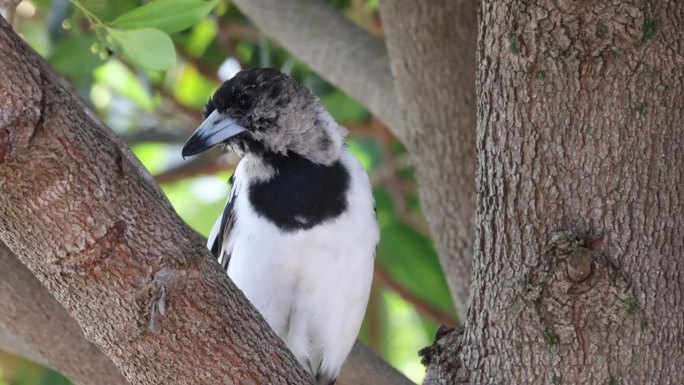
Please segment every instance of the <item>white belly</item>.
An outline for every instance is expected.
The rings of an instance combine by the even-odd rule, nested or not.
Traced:
[[[358,333],[367,305],[371,284],[375,249],[379,235],[373,211],[373,200],[368,180],[358,161],[349,154],[345,154],[343,160],[351,175],[348,209],[340,216],[307,230],[284,232],[263,217],[259,217],[249,203],[246,185],[239,186],[236,203],[237,220],[226,246],[232,250],[228,274],[300,361],[314,373],[321,372],[331,378],[336,376]],[[236,180],[243,179],[237,169]]]

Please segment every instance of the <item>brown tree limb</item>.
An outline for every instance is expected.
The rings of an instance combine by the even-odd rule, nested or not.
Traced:
[[[177,166],[164,171],[154,176],[155,181],[160,184],[171,183],[190,177],[202,175],[213,174],[227,169],[227,165],[221,162],[220,158],[213,153],[207,153],[192,159]]]
[[[392,367],[385,361],[360,342],[357,341],[352,349],[349,357],[343,367],[340,375],[336,384],[343,385],[381,385],[385,384],[390,385],[415,385],[409,379]]]
[[[0,186],[0,237],[77,321],[88,339],[94,342],[117,365],[132,384],[205,383],[229,382],[236,384],[254,383],[295,384],[311,383],[310,377],[208,254],[200,238],[181,221],[152,179],[122,142],[62,87],[43,61],[0,18],[0,95]]]
[[[389,0],[380,2],[382,18],[396,85],[397,95],[406,126],[404,142],[414,156],[421,200],[456,307],[462,315],[467,307],[470,288],[475,217],[475,50],[477,26],[476,21],[477,0],[454,1],[450,0],[435,1]]]
[[[10,352],[59,371],[77,385],[127,385],[128,383],[119,370],[98,348],[86,340],[81,329],[76,322],[21,262],[0,242],[0,302],[4,308],[0,315],[0,349]],[[338,382],[342,385],[363,385],[367,384],[406,385],[412,384],[407,378],[361,343],[357,341],[347,361],[343,367]]]
[[[0,302],[2,306],[0,313],[0,348],[59,371],[77,385],[129,385],[119,370],[97,347],[86,340],[81,329],[66,311],[31,273],[27,268],[20,263],[0,241]]]
[[[189,135],[188,131],[180,129],[172,130],[161,130],[154,128],[147,129],[140,129],[139,131],[129,134],[124,134],[120,135],[121,138],[127,145],[132,146],[136,144],[155,142],[177,144],[182,144],[188,139]]]
[[[391,128],[395,135],[402,139],[406,137],[406,126],[403,122],[398,107],[386,49],[383,41],[360,28],[331,6],[328,2],[319,0],[235,0],[234,3],[265,33],[274,39],[333,84],[363,104],[376,116]]]

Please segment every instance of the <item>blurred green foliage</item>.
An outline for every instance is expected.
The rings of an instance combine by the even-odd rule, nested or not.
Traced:
[[[0,351],[0,385],[70,385],[70,381],[58,373],[50,369],[44,368],[32,363],[7,354]]]
[[[272,66],[289,73],[316,93],[338,122],[350,128],[349,148],[362,161],[373,181],[382,239],[377,251],[377,275],[360,338],[388,361],[415,381],[421,381],[424,370],[417,355],[419,349],[429,344],[438,323],[456,320],[447,286],[418,205],[414,175],[404,148],[364,107],[341,92],[262,34],[230,2],[215,0],[156,0],[145,2],[134,0],[33,0],[22,2],[17,10],[16,27],[29,44],[72,84],[74,90],[129,144],[144,166],[155,176],[178,213],[193,229],[206,236],[222,209],[229,190],[227,182],[234,160],[213,151],[202,158],[184,161],[180,155],[181,145],[200,122],[200,110],[210,95],[233,69],[260,66]],[[69,383],[57,374],[5,355],[0,355],[0,369],[5,369],[0,384],[64,384]],[[381,33],[376,0],[334,0],[333,4],[362,27]]]

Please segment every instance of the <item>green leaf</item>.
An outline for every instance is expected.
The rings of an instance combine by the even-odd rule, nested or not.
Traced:
[[[107,28],[108,33],[119,45],[125,56],[135,64],[148,69],[157,70],[167,70],[175,65],[176,55],[172,40],[168,35],[156,29],[149,28],[126,30],[120,30],[111,28]]]
[[[122,15],[115,19],[112,24],[124,29],[155,28],[168,33],[175,33],[186,29],[194,25],[203,19],[217,4],[218,0],[205,1],[201,0],[154,0],[141,7],[137,8]]]

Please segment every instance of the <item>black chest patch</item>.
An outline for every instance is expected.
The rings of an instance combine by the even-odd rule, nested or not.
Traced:
[[[346,196],[350,181],[350,175],[344,166],[338,161],[330,166],[316,164],[298,155],[291,153],[287,156],[269,154],[263,158],[277,170],[277,174],[268,181],[251,183],[249,187],[249,200],[258,214],[264,216],[284,231],[294,231],[300,229],[309,229],[325,221],[334,219],[345,211],[348,203]]]

